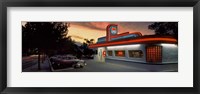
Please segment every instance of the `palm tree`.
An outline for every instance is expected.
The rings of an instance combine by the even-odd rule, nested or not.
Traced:
[[[87,39],[83,39],[87,42],[85,43],[89,45],[94,43],[94,39],[89,39],[91,40]]]

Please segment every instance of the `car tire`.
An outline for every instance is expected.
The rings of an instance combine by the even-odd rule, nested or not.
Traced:
[[[76,64],[73,64],[72,66],[75,70],[77,68]]]

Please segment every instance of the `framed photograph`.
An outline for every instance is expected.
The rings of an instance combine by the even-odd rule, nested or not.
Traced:
[[[200,7],[199,0],[171,0],[167,1],[151,0],[103,0],[99,1],[85,0],[46,0],[48,1],[34,0],[27,1],[21,0],[8,0],[1,2],[1,32],[0,49],[1,55],[0,59],[1,69],[0,73],[1,83],[1,93],[62,93],[94,93],[98,92],[105,93],[139,93],[143,94],[150,93],[169,93],[176,94],[181,93],[185,94],[192,93],[199,94],[198,50],[199,40],[198,36],[199,26],[199,16],[198,12]]]

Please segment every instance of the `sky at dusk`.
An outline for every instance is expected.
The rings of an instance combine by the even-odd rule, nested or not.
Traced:
[[[154,31],[148,29],[148,25],[152,24],[154,22],[70,22],[70,27],[68,28],[69,32],[68,30],[68,36],[70,36],[76,41],[78,41],[82,43],[83,42],[85,38],[90,39],[94,39],[95,41],[96,42],[99,37],[107,36],[106,35],[106,27],[110,24],[117,24],[118,26],[118,34],[126,32],[140,32],[144,35],[150,35],[154,34]]]
[[[112,24],[117,24],[118,26],[118,34],[126,32],[140,32],[144,35],[150,35],[154,34],[154,31],[149,29],[148,30],[148,25],[152,24],[154,22],[68,22],[70,23],[70,27],[68,29],[68,35],[66,36],[71,36],[71,38],[77,42],[79,42],[83,43],[84,41],[84,39],[94,39],[96,43],[98,41],[96,40],[100,37],[106,36],[106,29],[107,25]],[[22,26],[23,25],[27,22],[22,22]]]

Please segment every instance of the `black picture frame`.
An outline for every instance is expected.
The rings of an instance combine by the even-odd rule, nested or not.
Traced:
[[[200,44],[199,42],[200,38],[200,33],[197,31],[200,31],[200,0],[100,0],[96,1],[92,0],[2,0],[0,4],[0,15],[1,13],[0,20],[0,54],[0,90],[2,94],[20,94],[43,93],[52,94],[56,93],[63,94],[70,93],[74,94],[91,93],[91,94],[96,93],[108,93],[129,94],[134,93],[147,94],[163,94],[167,93],[174,94],[199,94],[199,88],[200,90],[199,84],[200,82],[199,77],[199,73],[200,67],[198,56],[199,51],[198,48]],[[193,64],[194,72],[193,70],[194,75],[193,80],[194,87],[189,88],[175,87],[169,87],[171,88],[163,87],[146,87],[142,88],[136,87],[131,88],[121,87],[116,88],[112,87],[78,87],[74,88],[72,87],[64,88],[54,87],[50,88],[46,87],[39,87],[35,88],[27,87],[7,87],[7,15],[7,7],[69,7],[67,6],[74,7],[78,7],[82,6],[86,7],[90,6],[91,7],[141,7],[193,7],[193,22],[194,22],[193,26],[194,32],[193,36],[194,36],[193,44],[194,50]]]

